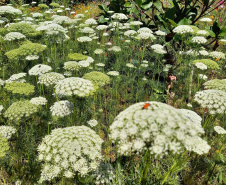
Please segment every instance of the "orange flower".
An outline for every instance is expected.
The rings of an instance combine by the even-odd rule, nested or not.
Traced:
[[[219,61],[221,59],[217,58],[216,57],[215,61]]]

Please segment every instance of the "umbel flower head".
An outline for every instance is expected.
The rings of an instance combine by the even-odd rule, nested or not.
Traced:
[[[183,34],[189,33],[193,33],[194,31],[190,26],[186,25],[180,25],[175,28],[173,30],[174,33]]]
[[[16,129],[14,127],[10,126],[0,126],[0,137],[4,137],[5,138],[10,139],[13,134],[16,133]]]
[[[55,102],[53,106],[50,107],[50,110],[53,116],[62,117],[64,117],[70,115],[73,111],[73,103],[68,101],[69,100],[65,100],[63,101]]]
[[[34,93],[35,86],[31,85],[28,83],[17,82],[13,82],[11,83],[6,83],[5,87],[4,87],[7,91],[11,91],[14,94],[26,95],[30,95],[30,94]]]
[[[74,61],[69,61],[64,63],[64,67],[63,68],[68,71],[78,71],[80,68],[80,64],[79,66],[78,62]]]
[[[92,72],[88,73],[87,73],[81,78],[85,79],[90,80],[90,81],[99,86],[101,86],[101,87],[110,83],[110,77],[103,73],[95,71]]]
[[[25,39],[26,37],[26,36],[18,32],[11,32],[7,34],[6,34],[4,38],[5,41],[11,41]]]
[[[25,35],[27,35],[31,33],[35,32],[35,28],[30,24],[26,23],[16,23],[14,24],[10,24],[8,28],[6,29],[10,32],[19,32]]]
[[[207,69],[216,70],[220,69],[219,68],[219,65],[214,61],[210,59],[202,59],[198,60],[195,60],[191,63],[195,64],[199,62],[200,63],[202,63],[206,65],[207,67]]]
[[[208,153],[210,147],[207,142],[201,139],[200,135],[204,133],[204,130],[200,124],[194,124],[188,117],[183,114],[180,110],[163,103],[153,101],[149,102],[143,102],[137,103],[129,107],[120,113],[115,119],[113,123],[110,127],[110,138],[114,141],[119,141],[119,153],[122,154],[127,155],[131,152],[143,152],[148,149],[150,153],[156,157],[162,157],[170,152],[175,153],[182,153],[185,147],[189,151],[193,151],[201,155],[201,154]],[[200,142],[196,142],[197,139]]]
[[[31,75],[36,76],[41,75],[48,72],[52,70],[52,68],[50,66],[42,64],[39,64],[34,66],[29,70],[28,74]]]
[[[204,90],[202,91],[198,91],[195,95],[195,96],[194,100],[198,103],[199,103],[202,108],[207,108],[209,113],[214,115],[215,114],[225,114],[226,112],[226,93],[225,91],[217,90]]]
[[[39,79],[38,83],[43,84],[47,86],[55,85],[61,80],[65,79],[64,75],[63,75],[59,73],[53,72],[48,72],[50,73],[46,73],[39,76]]]
[[[39,107],[29,102],[29,100],[22,100],[20,101],[15,102],[5,111],[4,116],[5,117],[15,122],[20,120],[23,117],[28,117],[33,114],[37,112]]]
[[[80,53],[69,53],[68,55],[68,59],[74,61],[78,61],[85,60],[89,57],[87,56],[86,56]]]
[[[55,87],[55,91],[56,93],[59,97],[70,96],[76,96],[82,98],[84,97],[93,95],[94,93],[97,89],[91,81],[77,77],[71,77],[60,81],[59,82]]]
[[[211,52],[210,51],[209,56],[216,59],[218,58],[219,59],[225,59],[225,54],[221,52],[215,51]]]
[[[91,129],[85,126],[72,126],[74,127],[59,128],[52,131],[51,134],[46,136],[38,147],[39,156],[38,157],[39,161],[43,161],[42,171],[41,175],[40,182],[45,181],[50,181],[56,177],[60,177],[73,178],[77,174],[81,176],[86,176],[90,172],[96,170],[102,158],[101,153],[101,147],[103,140]]]
[[[39,96],[39,97],[32,98],[30,101],[30,103],[31,103],[38,106],[42,105],[46,105],[47,101],[47,99],[43,97]]]
[[[3,137],[0,135],[0,158],[4,157],[9,150],[9,146],[7,138]]]
[[[226,92],[226,79],[221,79],[223,80],[218,79],[214,79],[209,81],[208,81],[204,83],[205,89],[212,89],[221,90]]]

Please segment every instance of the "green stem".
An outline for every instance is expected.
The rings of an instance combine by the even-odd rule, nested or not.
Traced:
[[[143,184],[142,185],[146,183],[147,181],[147,174],[149,169],[150,161],[150,152],[147,150],[145,154],[145,167],[142,172],[141,178],[140,179],[139,184]]]

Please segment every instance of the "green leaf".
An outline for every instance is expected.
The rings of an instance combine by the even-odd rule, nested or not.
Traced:
[[[142,0],[135,0],[135,3],[140,7],[142,3]]]
[[[220,32],[219,36],[226,36],[226,27],[225,27],[221,29]]]
[[[206,29],[206,31],[208,31],[211,37],[215,37],[215,33],[211,30],[210,29]]]
[[[188,18],[184,18],[177,24],[180,25],[190,25],[191,24],[191,20],[187,19]]]
[[[146,4],[142,4],[141,7],[142,9],[146,10],[150,8],[151,8],[151,7],[153,4],[153,2],[150,2]]]
[[[179,26],[172,20],[170,19],[166,19],[175,27]]]
[[[107,10],[106,6],[104,5],[98,5],[98,7],[102,10],[106,12]]]
[[[162,9],[162,5],[160,1],[156,1],[155,3],[154,1],[154,5],[158,11],[159,10],[161,13]]]
[[[131,3],[130,2],[126,2],[124,5],[124,7],[131,7]]]

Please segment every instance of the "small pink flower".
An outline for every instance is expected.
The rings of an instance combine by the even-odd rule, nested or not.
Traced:
[[[223,22],[222,21],[219,17],[219,22]]]
[[[169,77],[171,81],[176,81],[177,77],[176,79],[176,76],[170,75]]]

